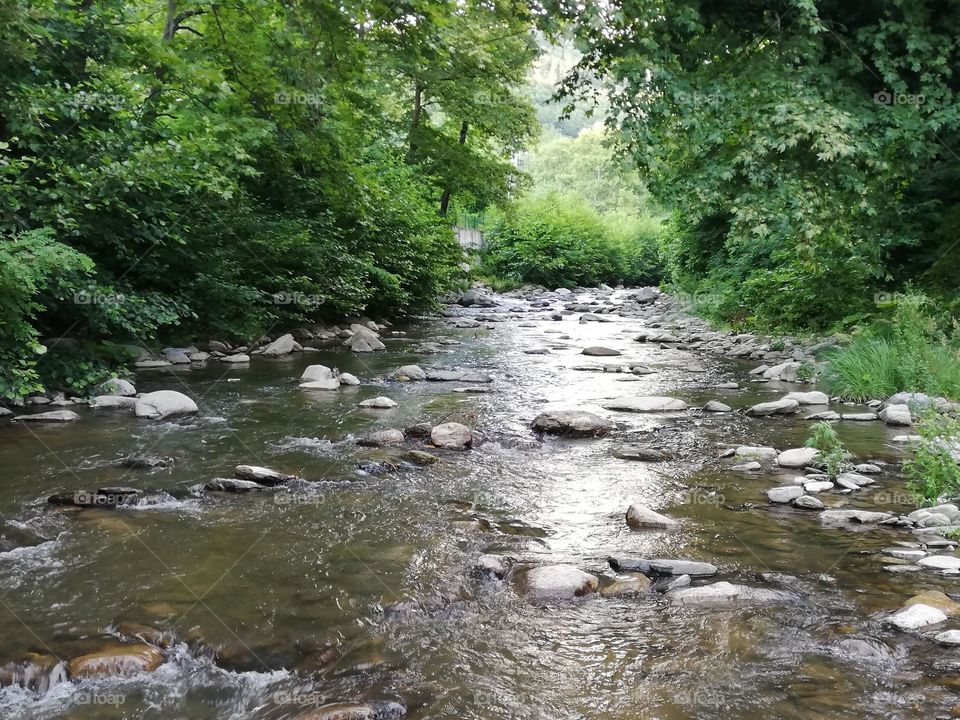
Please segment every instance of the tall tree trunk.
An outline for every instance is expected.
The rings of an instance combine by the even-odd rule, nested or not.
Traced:
[[[450,198],[452,193],[450,180],[448,181],[442,195],[440,205],[440,215],[445,217],[447,214]],[[459,136],[459,144],[464,145],[466,140],[468,129],[468,125],[466,121],[463,121],[461,125]]]
[[[422,97],[425,88],[422,83],[418,82],[415,85],[413,108],[408,134],[408,147],[406,157],[406,163],[411,164],[414,162],[416,149],[416,135],[420,122],[422,111]]]

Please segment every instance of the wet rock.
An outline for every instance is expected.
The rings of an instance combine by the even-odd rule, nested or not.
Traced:
[[[535,432],[572,437],[593,437],[605,435],[613,428],[612,423],[592,413],[584,411],[549,411],[540,414],[532,421],[532,427]]]
[[[596,591],[599,583],[598,578],[571,565],[557,564],[532,567],[518,575],[520,579],[520,584],[527,595],[537,599],[567,599],[586,595]]]
[[[363,473],[373,475],[385,475],[394,473],[400,470],[400,466],[393,462],[386,460],[365,460],[357,464],[358,469]]]
[[[191,363],[206,362],[211,356],[208,352],[196,352],[190,354],[189,357]]]
[[[364,703],[341,702],[322,705],[291,716],[291,720],[399,720],[406,715],[406,708],[401,704],[394,702],[382,702]],[[301,705],[296,709],[302,709]]]
[[[270,357],[275,357],[284,356],[294,352],[297,344],[292,334],[287,333],[283,335],[267,345],[263,348],[261,354]]]
[[[432,369],[425,372],[427,381],[442,382],[488,383],[493,381],[492,377],[485,373],[477,371],[447,370],[442,369]]]
[[[803,485],[804,491],[808,493],[818,493],[830,490],[835,487],[834,483],[826,480],[814,480],[816,481],[805,482]]]
[[[143,643],[166,649],[172,646],[176,639],[172,632],[162,631],[155,627],[129,622],[120,622],[113,629],[117,634],[126,639],[131,640],[137,640]]]
[[[64,493],[52,495],[48,499],[48,503],[55,505],[68,506],[83,508],[96,508],[111,509],[135,503],[139,492],[136,488],[102,488],[94,492],[79,490],[72,493]]]
[[[736,458],[751,458],[761,460],[767,460],[775,458],[779,453],[775,448],[762,446],[737,446],[732,453]]]
[[[916,604],[900,610],[887,618],[887,623],[903,631],[915,630],[926,626],[943,622],[948,618],[942,611],[932,606],[921,604]]]
[[[170,467],[175,463],[174,458],[167,456],[131,455],[120,460],[118,464],[123,467],[134,469],[146,469],[150,470],[160,468]]]
[[[676,576],[666,576],[659,579],[653,584],[652,589],[656,592],[665,593],[675,589],[689,586],[691,583],[691,579],[690,575],[685,574]]]
[[[711,400],[704,405],[703,410],[707,412],[722,413],[730,412],[733,408],[721,402],[715,400]]]
[[[23,547],[33,547],[49,541],[51,538],[41,535],[26,527],[19,527],[11,523],[10,524],[0,525],[0,553],[9,551]]]
[[[182,348],[165,348],[161,353],[164,357],[166,361],[172,364],[189,364],[190,362],[189,356]]]
[[[625,412],[659,412],[682,411],[687,409],[688,405],[683,401],[675,398],[659,396],[635,397],[624,396],[616,398],[603,404],[606,409]]]
[[[494,577],[502,579],[507,575],[515,563],[515,559],[509,556],[490,554],[484,554],[479,557],[473,567],[471,574],[476,577]]]
[[[801,468],[806,467],[812,464],[818,456],[819,452],[816,448],[807,447],[801,448],[794,448],[783,451],[776,457],[776,464],[781,467],[790,468]]]
[[[798,508],[810,510],[823,510],[825,506],[823,502],[817,498],[807,495],[802,495],[796,498],[792,501],[792,505]]]
[[[767,496],[771,503],[784,504],[789,503],[798,498],[804,495],[804,488],[794,485],[786,485],[773,488],[767,491]]]
[[[296,476],[280,472],[266,467],[247,465],[239,465],[234,468],[235,476],[242,479],[254,481],[262,485],[273,486],[279,485],[290,481],[296,479]]]
[[[651,584],[651,580],[642,574],[637,576],[625,579],[616,580],[600,588],[599,592],[601,596],[609,598],[616,597],[621,597],[644,594],[650,592]]]
[[[796,412],[799,407],[799,403],[795,400],[789,399],[782,399],[780,400],[758,404],[751,407],[746,411],[746,415],[753,417],[759,417],[783,414],[790,414]]]
[[[879,416],[873,412],[867,412],[863,413],[845,413],[841,414],[841,419],[846,421],[863,422],[870,422],[878,420]]]
[[[354,375],[350,373],[340,373],[338,376],[341,385],[352,386],[359,386],[361,383],[360,379]]]
[[[802,406],[813,405],[825,405],[829,404],[829,398],[825,393],[817,391],[810,391],[808,392],[792,392],[787,394],[783,399],[788,400],[794,400]]]
[[[320,390],[331,391],[338,390],[341,384],[341,378],[337,377],[332,377],[325,379],[308,381],[299,383],[298,387],[307,390]]]
[[[822,512],[819,516],[822,522],[830,524],[843,524],[847,523],[868,524],[879,523],[894,518],[893,514],[885,512],[849,509],[830,509]]]
[[[910,408],[904,404],[898,405],[889,405],[879,412],[879,416],[887,425],[898,426],[908,426],[912,425],[912,420]]]
[[[904,607],[909,607],[914,605],[921,604],[936,608],[949,617],[957,616],[960,612],[960,603],[956,602],[942,592],[934,590],[927,590],[912,597],[904,603]]]
[[[432,431],[432,426],[430,423],[422,422],[409,427],[404,430],[404,434],[408,437],[423,438],[428,438]]]
[[[74,658],[67,664],[67,671],[70,679],[95,679],[115,677],[125,677],[156,670],[164,661],[164,655],[158,648],[147,644],[136,644],[132,645],[117,645],[108,647],[96,652]]]
[[[432,445],[440,448],[460,450],[468,448],[473,444],[473,437],[470,429],[460,423],[452,422],[448,422],[433,427],[430,436]]]
[[[854,469],[857,473],[864,474],[878,474],[882,472],[881,468],[874,464],[865,463],[856,465]]]
[[[148,369],[168,367],[172,364],[164,360],[150,359],[148,358],[139,360],[134,363],[134,366],[139,369]]]
[[[65,664],[57,658],[51,655],[31,652],[22,661],[10,662],[0,666],[0,688],[15,686],[30,690],[38,696],[43,696],[54,686],[67,682]]]
[[[345,344],[351,351],[361,353],[380,351],[387,348],[374,333],[368,330],[364,331],[355,333],[345,341]]]
[[[73,422],[79,419],[79,415],[73,411],[65,410],[59,410],[33,414],[15,415],[11,421],[21,422],[40,423],[62,423]]]
[[[902,405],[919,410],[925,409],[936,401],[928,395],[923,393],[899,392],[886,399],[885,405],[889,406]]]
[[[955,646],[960,645],[960,630],[955,629],[942,632],[935,635],[934,639],[937,643],[948,646]]]
[[[951,571],[960,570],[960,557],[949,555],[931,555],[916,562],[918,566],[929,569],[942,570],[949,570]]]
[[[722,605],[734,603],[738,605],[747,604],[764,604],[789,602],[796,599],[794,595],[784,591],[751,587],[723,581],[706,585],[679,589],[670,591],[666,595],[673,604],[691,607]]]
[[[145,394],[140,396],[135,406],[136,417],[150,419],[158,419],[176,415],[197,413],[200,409],[192,399],[180,392],[167,390],[163,390]]]
[[[609,348],[601,346],[593,346],[583,349],[581,354],[591,356],[618,356],[621,354],[619,351]]]
[[[626,521],[628,526],[635,529],[647,528],[670,529],[677,527],[679,524],[676,520],[661,514],[642,504],[631,504],[626,513]]]
[[[397,407],[397,403],[391,399],[384,396],[380,396],[365,400],[359,403],[359,407],[371,409],[389,409]]]
[[[218,361],[229,364],[244,364],[250,362],[250,356],[245,353],[237,353],[235,354],[229,355],[218,358]]]
[[[313,364],[305,368],[300,378],[300,382],[312,382],[317,381],[330,380],[334,378],[333,369],[321,364]]]
[[[401,459],[414,464],[423,466],[433,464],[439,461],[440,458],[428,452],[417,450],[412,450],[404,452],[401,456]]]
[[[403,443],[405,439],[403,431],[395,429],[387,429],[385,430],[377,431],[370,434],[357,440],[357,445],[368,447],[378,447],[395,445],[399,445]]]
[[[650,559],[626,557],[609,557],[608,562],[613,569],[618,572],[628,571],[639,572],[647,575],[651,574],[664,575],[688,575],[692,577],[707,577],[715,575],[717,571],[716,566],[703,562],[678,559]]]
[[[236,494],[265,490],[268,486],[249,480],[230,478],[214,478],[205,484],[205,489],[210,491],[236,493]]]
[[[886,645],[879,641],[873,639],[855,638],[845,638],[837,642],[836,647],[839,654],[854,659],[886,663],[894,660],[894,655]]]
[[[94,388],[92,395],[108,395],[130,397],[136,395],[136,388],[132,383],[124,379],[114,377],[102,383]]]
[[[622,446],[614,449],[612,454],[618,459],[643,461],[648,462],[657,462],[671,459],[674,456],[668,451],[655,448],[647,448],[634,445]]]
[[[89,403],[89,407],[95,409],[116,409],[133,410],[139,400],[135,397],[108,395],[101,395],[93,398]]]
[[[788,382],[794,382],[797,378],[797,373],[802,363],[790,361],[773,366],[763,372],[763,377],[767,379],[776,379]]]
[[[457,303],[464,307],[492,307],[497,305],[496,301],[475,288],[471,288],[458,298]]]
[[[841,474],[837,478],[837,484],[838,484],[844,487],[850,487],[847,483],[851,483],[857,487],[861,487],[875,483],[874,479],[855,472],[846,472]]]
[[[417,365],[405,365],[394,370],[391,376],[394,380],[407,381],[424,381],[427,377],[423,369]]]

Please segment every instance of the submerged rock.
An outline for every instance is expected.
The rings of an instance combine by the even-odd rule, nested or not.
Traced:
[[[682,411],[687,409],[688,405],[683,401],[675,398],[659,396],[639,397],[622,396],[603,404],[606,409],[625,412],[659,412]]]
[[[405,365],[396,369],[391,375],[394,380],[407,381],[422,381],[426,380],[427,376],[424,370],[419,365]]]
[[[57,423],[62,423],[73,422],[79,419],[79,415],[73,411],[65,410],[51,411],[35,414],[17,415],[12,418],[12,421],[20,422]]]
[[[401,430],[393,429],[387,429],[374,432],[357,440],[357,444],[361,446],[372,447],[379,447],[391,445],[399,445],[403,443],[405,439],[405,435]]]
[[[165,660],[163,653],[156,647],[146,644],[136,644],[132,645],[117,645],[108,647],[96,652],[74,658],[67,664],[67,671],[70,679],[93,679],[115,677],[125,677],[156,670]]]
[[[432,445],[440,448],[461,450],[470,447],[473,442],[473,437],[469,428],[459,423],[453,422],[448,422],[433,427],[430,436]]]
[[[526,594],[537,599],[568,599],[592,593],[597,590],[599,582],[597,577],[571,565],[557,564],[551,565],[531,567],[518,574],[519,583]]]
[[[267,489],[266,485],[250,480],[230,478],[214,478],[205,484],[205,489],[211,491],[235,493],[244,493],[258,491]]]
[[[273,486],[285,483],[290,481],[296,479],[296,476],[259,466],[245,465],[237,465],[234,470],[236,477],[247,480],[251,480],[264,485]]]
[[[701,606],[720,605],[734,603],[738,605],[751,604],[783,603],[796,599],[794,595],[784,591],[751,587],[722,581],[708,585],[672,590],[665,594],[671,603],[684,606]]]
[[[642,574],[637,576],[625,579],[616,580],[600,588],[599,593],[604,597],[620,597],[650,593],[651,584],[651,580]]]
[[[360,408],[377,409],[390,409],[398,406],[398,404],[390,398],[383,396],[379,396],[374,398],[368,399],[363,401],[358,404]]]
[[[592,413],[584,411],[550,411],[539,414],[532,422],[532,427],[535,432],[565,436],[577,437],[600,436],[604,435],[612,429],[612,423]]]
[[[673,455],[668,451],[655,448],[647,448],[634,445],[617,447],[613,451],[613,456],[619,459],[643,461],[648,462],[657,462],[672,459]]]
[[[514,558],[508,556],[491,554],[484,554],[479,556],[472,569],[472,574],[476,577],[494,577],[502,579],[508,574],[515,562]]]

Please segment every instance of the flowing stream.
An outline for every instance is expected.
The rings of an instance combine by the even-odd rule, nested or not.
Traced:
[[[137,391],[176,389],[198,400],[199,415],[156,421],[137,420],[126,411],[78,409],[82,418],[69,426],[6,424],[0,428],[0,513],[6,545],[0,556],[0,666],[0,718],[131,718],[250,719],[397,717],[458,719],[892,718],[957,717],[960,654],[921,635],[896,632],[883,619],[922,590],[954,591],[956,577],[923,572],[886,573],[880,550],[915,538],[904,529],[825,527],[816,512],[767,504],[766,490],[799,471],[734,472],[718,453],[736,445],[802,446],[811,426],[802,416],[750,418],[739,412],[620,413],[603,409],[604,400],[621,395],[678,397],[695,409],[714,398],[739,410],[810,386],[751,382],[750,363],[632,340],[644,322],[612,313],[604,323],[549,319],[563,302],[537,307],[522,299],[500,298],[496,309],[450,311],[457,316],[493,316],[478,328],[456,329],[449,317],[427,318],[383,332],[387,351],[354,355],[336,343],[284,358],[137,373]],[[790,590],[789,602],[678,608],[655,591],[624,597],[587,596],[560,602],[531,601],[509,582],[473,577],[470,569],[483,553],[500,553],[534,564],[566,563],[610,579],[609,555],[682,558],[717,564],[719,580]],[[826,506],[885,507],[905,503],[894,430],[881,423],[839,422],[835,428],[858,460],[883,467],[875,488],[855,498],[824,492]],[[357,464],[394,459],[400,449],[358,447],[356,439],[375,430],[454,420],[466,424],[479,435],[471,451],[437,451],[409,439],[403,449],[426,449],[441,457],[436,464],[363,472]],[[124,623],[161,630],[164,662],[153,672],[77,682],[68,680],[63,662],[121,641]],[[553,409],[589,410],[618,423],[604,438],[536,440],[529,427],[536,414]],[[271,467],[306,479],[287,490],[240,495],[198,492],[195,488],[243,463]],[[53,507],[50,494],[124,484],[146,491],[136,505],[113,510]],[[455,392],[467,383],[387,381],[395,367],[412,364],[482,370],[495,378],[482,392]],[[319,362],[359,376],[362,386],[307,392],[296,386],[304,367]],[[630,530],[623,513],[637,501],[681,521],[676,530]],[[651,463],[619,459],[612,452],[628,442],[669,450],[674,459]],[[595,361],[645,363],[657,372],[641,375],[575,369]],[[170,467],[131,470],[116,463],[130,454],[172,457]],[[383,394],[399,404],[391,410],[360,409],[359,401]],[[620,358],[584,358],[580,350],[593,344],[615,348]],[[419,354],[418,344],[445,339],[444,353]],[[331,703],[365,703],[369,711]],[[523,352],[548,345],[547,355]],[[740,389],[716,388],[734,380]]]

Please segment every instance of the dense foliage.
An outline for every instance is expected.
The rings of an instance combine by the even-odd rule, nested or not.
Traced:
[[[443,215],[452,197],[472,207],[504,199],[519,175],[508,159],[533,131],[533,108],[518,94],[536,52],[529,9],[517,3],[439,0],[327,2],[192,2],[0,0],[0,319],[0,396],[20,396],[47,383],[72,388],[96,376],[101,361],[86,354],[76,368],[36,365],[46,349],[67,345],[40,340],[65,335],[100,353],[109,339],[138,343],[209,333],[248,340],[279,325],[353,313],[390,313],[428,304],[454,280],[460,253]]]
[[[631,286],[657,284],[660,278],[659,245],[660,226],[658,221],[625,213],[602,215],[581,198],[553,194],[540,197],[529,197],[507,207],[495,215],[486,233],[485,269],[508,286],[528,282],[553,288],[623,283]]]
[[[931,505],[941,501],[955,501],[960,489],[960,420],[930,408],[923,413],[915,429],[919,437],[910,447],[910,457],[904,464],[904,472],[908,479],[907,486],[922,504]]]
[[[703,0],[616,0],[586,5],[562,2],[555,8],[575,21],[584,55],[569,81],[569,93],[592,92],[597,75],[606,77],[610,93],[609,123],[622,132],[624,148],[648,174],[654,195],[677,212],[670,244],[671,270],[675,282],[709,300],[702,304],[717,317],[745,326],[816,327],[860,319],[875,311],[874,297],[910,278],[955,304],[960,255],[955,251],[960,209],[957,180],[960,175],[960,107],[958,92],[960,5],[919,0],[833,2],[824,0],[736,0],[720,3]]]

